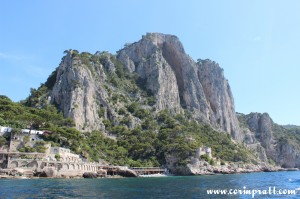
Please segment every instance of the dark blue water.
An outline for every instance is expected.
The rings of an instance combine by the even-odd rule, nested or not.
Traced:
[[[300,172],[295,172],[258,173],[246,174],[227,175],[205,176],[181,177],[131,178],[109,179],[0,179],[0,199],[11,198],[89,198],[128,198],[132,199],[145,198],[222,198],[252,198],[252,195],[208,195],[206,190],[213,189],[243,189],[244,186],[247,189],[267,189],[274,186],[278,189],[295,189],[300,188]],[[274,195],[255,195],[255,198],[300,198],[300,192],[296,195],[284,196]]]

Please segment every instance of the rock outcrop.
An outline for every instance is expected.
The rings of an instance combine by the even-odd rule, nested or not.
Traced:
[[[136,72],[142,80],[143,79],[146,84],[146,88],[155,94],[156,100],[156,106],[158,110],[168,109],[174,112],[180,112],[180,95],[179,86],[181,89],[183,82],[182,77],[180,80],[177,78],[176,69],[171,66],[164,57],[163,54],[162,48],[166,48],[163,43],[165,40],[169,41],[168,44],[174,44],[172,48],[176,54],[184,53],[183,48],[181,44],[175,36],[168,36],[160,34],[151,35],[143,36],[143,39],[119,51],[117,57],[126,67],[130,72]],[[172,42],[174,37],[176,43]]]
[[[225,79],[223,69],[219,67],[219,66],[216,62],[209,60],[199,60],[198,65],[199,65],[198,72],[198,76],[201,83],[209,106],[210,114],[209,118],[210,122],[219,128],[224,130],[232,135],[235,140],[241,141],[243,138],[239,128],[239,124],[235,113],[234,100],[228,81]]]
[[[34,172],[34,176],[39,177],[46,177],[53,178],[58,177],[58,173],[57,170],[56,170],[53,168],[45,168],[42,170],[37,170]]]
[[[202,175],[223,174],[231,174],[242,173],[263,172],[267,172],[278,171],[282,170],[281,167],[272,166],[268,165],[262,164],[257,165],[251,164],[230,163],[225,165],[211,165],[207,162],[205,161],[197,160],[192,163],[187,165],[186,169],[187,173],[179,173],[182,175],[188,174],[189,175]]]
[[[119,169],[117,172],[118,175],[125,177],[138,177],[138,175],[135,171],[128,169]]]
[[[105,133],[105,125],[109,127],[123,125],[132,128],[142,123],[147,114],[167,109],[173,114],[187,112],[190,118],[203,123],[210,124],[215,130],[227,132],[240,144],[244,144],[255,151],[260,160],[267,164],[273,161],[284,167],[300,167],[300,144],[290,139],[296,135],[285,136],[286,130],[273,123],[268,114],[262,114],[254,113],[246,116],[240,115],[243,121],[238,121],[235,111],[233,96],[228,82],[224,76],[223,69],[215,62],[207,59],[194,61],[185,51],[182,44],[176,36],[158,33],[147,33],[139,41],[126,46],[118,52],[116,56],[105,52],[97,52],[93,55],[89,53],[79,53],[75,50],[67,51],[59,66],[46,83],[47,91],[46,97],[38,107],[43,106],[47,100],[58,107],[63,112],[64,117],[73,119],[78,130],[84,131],[100,130]],[[171,169],[174,162],[181,162],[171,157],[165,157]],[[188,173],[185,167],[176,167],[178,173]],[[125,170],[123,175],[136,175]],[[106,135],[115,140],[114,135]],[[29,102],[29,106],[34,106],[33,102]]]
[[[155,94],[157,102],[157,109],[161,110],[166,108],[178,112],[181,108],[185,108],[193,112],[194,117],[199,121],[209,123],[218,129],[228,132],[237,140],[243,140],[239,131],[239,127],[235,112],[233,97],[228,83],[223,74],[223,70],[214,62],[207,60],[196,62],[186,54],[182,45],[176,36],[157,33],[149,33],[139,41],[130,45],[119,51],[117,56],[127,68],[130,72],[136,72],[139,76],[145,80],[147,89],[151,90]]]
[[[106,78],[103,67],[100,63],[94,63],[90,65],[82,62],[82,60],[75,57],[73,51],[69,51],[63,59],[57,70],[56,81],[52,90],[50,93],[50,97],[51,103],[56,104],[62,111],[65,117],[73,119],[78,130],[94,130],[105,129],[101,121],[102,121],[99,115],[99,111],[102,106],[109,110],[109,106],[107,102],[107,91],[103,87],[102,83]]]
[[[224,77],[223,70],[215,62],[208,60],[200,60],[196,63],[191,57],[186,54],[182,44],[176,36],[157,33],[148,33],[139,41],[127,46],[118,52],[116,57],[107,53],[97,53],[91,56],[87,53],[79,53],[74,50],[67,51],[55,73],[56,76],[54,84],[49,95],[49,101],[58,106],[65,116],[74,119],[77,129],[85,131],[98,130],[104,130],[103,120],[107,118],[113,120],[117,117],[116,110],[109,102],[108,97],[109,93],[105,82],[115,74],[119,75],[117,69],[119,63],[124,65],[127,71],[131,73],[137,74],[139,80],[144,85],[145,89],[153,94],[155,99],[154,107],[156,111],[167,109],[175,114],[180,113],[185,109],[189,110],[194,118],[198,121],[211,124],[215,128],[230,133],[236,140],[241,141],[242,139],[235,113],[233,97],[228,82]],[[134,117],[131,121],[135,121]]]
[[[212,165],[210,163],[199,157],[190,157],[188,160],[189,163],[186,165],[177,165],[173,164],[179,160],[174,156],[168,156],[167,160],[166,158],[168,168],[171,173],[177,175],[181,175],[185,176],[190,175],[202,175],[225,174],[243,173],[260,172],[266,172],[277,171],[281,170],[281,167],[270,165],[266,163],[263,162],[254,164],[252,163],[230,162],[228,162],[221,164],[219,162]]]
[[[84,173],[83,174],[83,178],[97,178],[98,177],[97,173],[90,172],[86,172]]]
[[[252,113],[248,115],[239,114],[239,119],[243,127],[244,137],[244,143],[250,148],[256,151],[261,161],[266,163],[270,162],[269,160],[273,161],[277,164],[285,168],[300,168],[300,155],[299,144],[293,140],[291,140],[292,134],[290,134],[290,130],[284,128],[279,125],[275,124],[267,113],[259,114],[261,113]]]

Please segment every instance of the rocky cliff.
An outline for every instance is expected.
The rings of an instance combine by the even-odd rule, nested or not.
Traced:
[[[178,113],[182,107],[192,112],[194,117],[199,121],[209,123],[216,128],[230,133],[237,141],[242,139],[235,113],[233,97],[228,83],[223,74],[223,70],[215,62],[208,60],[201,60],[197,63],[190,57],[186,53],[180,41],[176,36],[157,33],[149,33],[141,38],[141,40],[126,47],[118,52],[117,58],[124,64],[129,71],[137,73],[146,83],[146,87],[154,93],[157,101],[157,107],[159,111],[166,108]]]
[[[261,114],[259,113],[253,113],[246,115],[242,114],[238,114],[239,121],[241,122],[242,130],[245,133],[244,142],[247,146],[256,151],[261,161],[268,163],[268,160],[271,164],[273,161],[277,164],[283,167],[289,168],[293,168],[295,167],[299,168],[300,164],[300,158],[299,160],[300,152],[299,137],[300,135],[298,131],[292,128],[291,129],[287,129],[273,122],[269,115],[266,113]]]
[[[238,143],[230,141],[215,143],[215,148],[221,159],[225,152],[229,161],[239,161],[238,154],[250,154],[243,147],[244,153],[232,154],[242,142],[248,147],[253,150],[262,162],[269,163],[273,162],[285,167],[300,167],[299,153],[300,149],[300,133],[291,127],[287,129],[273,123],[268,114],[253,113],[248,115],[238,114],[239,122],[235,112],[234,101],[229,84],[224,76],[223,69],[215,62],[207,59],[194,61],[185,51],[182,44],[176,36],[157,33],[148,33],[137,42],[127,45],[115,55],[105,52],[98,52],[91,54],[86,52],[80,53],[75,50],[65,51],[65,55],[57,69],[52,74],[44,85],[29,97],[26,104],[40,109],[45,103],[49,102],[53,104],[63,113],[64,117],[73,119],[78,130],[85,131],[100,130],[115,139],[122,137],[127,127],[134,131],[133,135],[137,135],[141,131],[151,131],[149,135],[167,128],[181,139],[182,136],[194,145],[208,143],[212,145],[211,138],[220,139],[221,135],[215,136],[220,132],[228,132]],[[214,134],[207,134],[199,136],[202,132],[198,128],[191,136],[185,121],[184,128],[179,127],[180,122],[185,120],[208,124],[216,130]],[[161,152],[159,159],[163,159],[174,152],[173,150]],[[144,143],[148,148],[143,146],[147,151],[142,157],[146,160],[145,154],[153,152],[153,147],[149,147],[148,143]],[[139,156],[134,155],[136,150],[128,151],[134,160],[139,160]],[[230,146],[227,151],[223,151],[223,144]],[[167,110],[174,118],[169,117],[163,110]],[[124,143],[127,148],[134,144],[128,145]],[[187,132],[184,136],[183,129]],[[194,140],[198,135],[198,141]],[[251,158],[256,162],[256,158]]]
[[[103,70],[103,65],[94,63],[92,64],[93,70],[91,70],[78,58],[73,55],[74,51],[69,51],[63,59],[57,70],[56,81],[50,94],[51,103],[57,104],[62,111],[65,117],[74,119],[77,129],[82,130],[102,129],[101,122],[98,111],[101,106],[109,107],[106,101],[107,95],[106,90],[102,87],[100,82],[105,80],[106,76]]]
[[[210,113],[209,119],[211,123],[227,132],[230,132],[234,139],[240,141],[244,138],[240,132],[238,121],[235,113],[234,100],[228,81],[224,77],[223,69],[219,67],[219,65],[213,61],[207,60],[200,60],[198,63],[199,66],[198,71],[198,76],[199,80],[202,85],[209,107]]]
[[[228,83],[224,76],[223,71],[216,62],[208,60],[199,60],[196,62],[186,54],[182,44],[176,36],[157,33],[148,33],[139,41],[127,46],[119,51],[116,56],[110,54],[105,52],[98,52],[94,55],[87,53],[79,53],[74,50],[67,51],[55,73],[54,81],[49,93],[49,98],[52,103],[58,106],[65,116],[74,119],[77,129],[87,131],[100,129],[104,130],[103,120],[109,118],[118,124],[120,118],[116,112],[119,109],[126,106],[126,102],[111,103],[112,99],[108,92],[112,91],[129,97],[129,102],[137,101],[142,102],[144,95],[140,92],[129,92],[127,90],[120,92],[115,89],[120,84],[126,84],[127,80],[132,82],[132,79],[137,78],[134,84],[138,84],[138,87],[153,95],[154,101],[151,105],[157,112],[166,109],[170,110],[174,114],[180,113],[187,109],[198,122],[210,123],[216,129],[228,132],[237,140],[242,141],[242,136],[240,133],[237,119],[235,113],[233,97]],[[132,123],[138,123],[138,119],[133,116],[131,118]],[[134,78],[128,79],[129,76]]]

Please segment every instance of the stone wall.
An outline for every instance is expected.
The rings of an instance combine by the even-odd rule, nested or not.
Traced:
[[[22,168],[24,168],[34,170],[42,170],[46,168],[51,168],[58,172],[59,172],[63,173],[67,171],[74,172],[80,172],[80,171],[84,172],[88,171],[89,172],[97,172],[99,168],[100,165],[96,164],[98,163],[74,163],[70,162],[52,161],[48,161],[29,159],[10,159],[8,160],[7,169]]]

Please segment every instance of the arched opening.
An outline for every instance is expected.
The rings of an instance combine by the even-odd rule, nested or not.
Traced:
[[[16,161],[12,161],[10,164],[10,168],[14,168],[18,167],[18,162]]]
[[[62,169],[62,164],[58,163],[59,164],[56,164],[57,171],[58,170]]]
[[[29,163],[28,163],[27,167],[31,168],[35,168],[33,169],[38,168],[38,164],[37,161],[33,161]]]
[[[27,167],[28,163],[27,161],[23,161],[22,163],[21,161],[20,167]]]
[[[62,169],[68,170],[69,169],[69,165],[67,164],[63,164],[62,167]]]
[[[47,163],[43,162],[42,162],[40,166],[41,170],[42,169],[46,166],[47,166]]]

